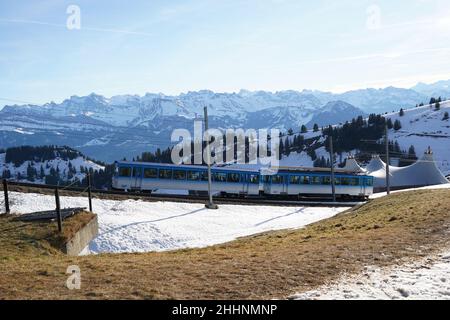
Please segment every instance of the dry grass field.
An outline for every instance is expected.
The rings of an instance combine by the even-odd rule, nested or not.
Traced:
[[[361,271],[365,265],[390,265],[427,255],[448,245],[450,225],[450,190],[425,190],[400,193],[374,200],[362,206],[298,230],[287,230],[255,235],[224,244],[201,249],[193,249],[159,253],[101,255],[77,257],[68,257],[58,251],[58,246],[67,235],[56,235],[56,224],[25,226],[10,217],[0,217],[0,298],[5,299],[258,299],[285,298],[294,293],[314,288],[338,277],[343,273],[353,273]],[[65,285],[68,276],[64,273],[69,265],[78,265],[81,270],[81,290],[68,290]],[[64,224],[73,224],[74,228],[88,218],[87,214]]]

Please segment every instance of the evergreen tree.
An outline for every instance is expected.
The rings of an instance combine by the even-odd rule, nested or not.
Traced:
[[[27,167],[27,177],[28,181],[34,182],[35,180],[36,174],[36,170],[31,164],[31,162],[30,161]]]
[[[288,135],[290,136],[294,135],[292,134],[294,133],[292,128],[291,127],[288,131]]]
[[[445,111],[443,119],[444,121],[449,119],[449,114],[450,113],[446,112]]]
[[[404,112],[403,108],[401,108],[399,114],[400,116],[404,116],[405,112]]]
[[[415,150],[415,148],[412,144],[409,148],[408,153],[408,158],[412,159],[416,159],[417,158]]]
[[[317,155],[314,149],[309,149],[311,150],[308,150],[307,154],[308,152],[308,154],[311,159],[311,160],[315,161],[317,159]]]
[[[398,120],[395,120],[393,129],[397,131],[400,130],[402,127],[401,122],[397,119]]]
[[[301,133],[303,134],[308,132],[306,131],[308,131],[306,126],[304,125],[302,125],[301,128]]]
[[[400,146],[398,142],[399,141],[395,141],[393,147],[393,151],[398,154],[402,153]]]
[[[6,169],[4,169],[2,173],[2,179],[9,179],[11,178],[11,174],[10,170]]]
[[[440,102],[438,101],[436,101],[435,106],[435,110],[438,111],[440,110]]]
[[[313,163],[313,166],[316,167],[323,168],[327,167],[327,164],[329,168],[329,161],[328,159],[328,163],[327,163],[327,161],[324,157],[323,155],[321,158],[317,158]]]
[[[314,132],[318,132],[319,130],[319,126],[316,124],[314,124],[313,129]]]
[[[386,123],[387,123],[388,130],[389,129],[393,129],[393,123],[391,118],[389,118]]]

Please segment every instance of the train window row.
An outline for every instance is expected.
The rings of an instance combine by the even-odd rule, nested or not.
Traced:
[[[180,180],[199,181],[207,181],[208,179],[207,171],[193,171],[179,170],[165,169],[145,168],[142,175],[142,168],[119,167],[119,177],[142,177],[146,179]],[[254,184],[259,184],[259,175],[257,174],[224,173],[213,172],[212,175],[212,180],[216,182],[231,183],[247,182]]]
[[[285,184],[289,180],[289,184],[296,185],[306,184],[319,185],[331,185],[331,176],[319,176],[297,175],[293,175],[289,176],[283,175],[274,175],[272,176],[264,176],[264,183],[281,184]],[[335,177],[335,185],[350,186],[360,186],[360,178],[356,177]],[[370,178],[365,180],[366,186],[372,186],[374,181]]]

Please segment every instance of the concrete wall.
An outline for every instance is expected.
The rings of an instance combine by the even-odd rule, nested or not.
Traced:
[[[71,256],[77,256],[98,234],[98,219],[96,214],[95,217],[85,226],[76,233],[73,238],[68,241],[63,249],[64,253]]]

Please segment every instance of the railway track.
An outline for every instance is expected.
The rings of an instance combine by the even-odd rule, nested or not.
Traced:
[[[345,201],[333,202],[329,199],[296,200],[287,198],[285,199],[272,199],[259,196],[241,197],[235,197],[229,198],[214,196],[214,202],[218,204],[243,205],[287,206],[298,207],[298,206],[337,207],[352,207],[365,203],[361,201]],[[140,192],[126,192],[118,190],[107,190],[91,189],[93,197],[98,198],[116,200],[120,200],[137,199],[150,202],[159,202],[163,201],[195,203],[205,203],[209,200],[207,196],[189,195],[176,195],[148,194]],[[23,192],[52,194],[56,186],[28,183],[17,182],[9,181],[10,190]],[[74,187],[69,187],[59,186],[60,194],[66,196],[77,196],[86,191],[86,188]]]

